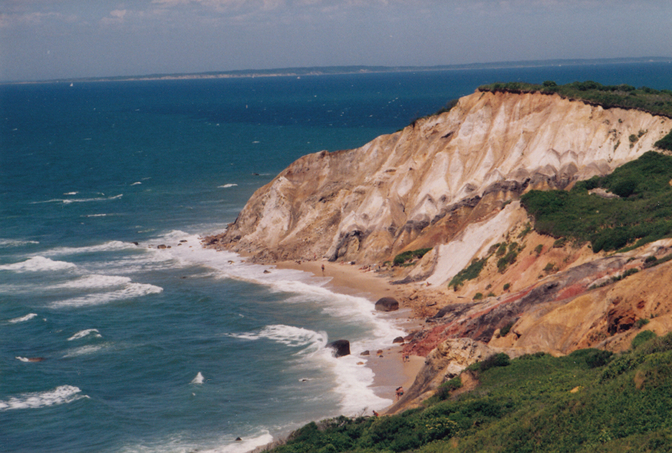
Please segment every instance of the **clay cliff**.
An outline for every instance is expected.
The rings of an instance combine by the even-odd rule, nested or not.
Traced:
[[[672,129],[672,120],[635,110],[605,109],[578,101],[565,100],[556,95],[477,92],[461,99],[450,112],[420,120],[396,133],[379,137],[361,148],[330,153],[325,151],[300,158],[254,194],[236,220],[222,236],[208,238],[209,245],[251,255],[256,262],[273,262],[278,260],[323,258],[369,264],[390,260],[401,251],[448,244],[435,249],[436,271],[413,276],[416,281],[434,273],[431,284],[446,282],[481,250],[473,244],[502,233],[519,220],[520,214],[515,208],[497,213],[504,203],[530,188],[564,188],[577,180],[608,173],[618,166],[636,158]],[[628,142],[627,136],[644,133],[635,145]],[[457,238],[462,244],[448,245]],[[456,253],[460,255],[459,263],[453,259]]]

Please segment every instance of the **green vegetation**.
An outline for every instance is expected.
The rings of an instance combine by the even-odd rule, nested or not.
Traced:
[[[508,266],[512,264],[516,261],[518,254],[521,248],[515,241],[507,246],[506,244],[502,244],[497,251],[497,256],[505,255],[498,260],[497,265],[498,269],[500,273],[504,273]],[[500,253],[503,245],[504,249],[504,253]]]
[[[510,288],[511,284],[509,283],[507,283],[503,285],[503,290],[506,291]]]
[[[500,336],[503,337],[507,335],[510,331],[514,324],[514,322],[510,322],[500,329]]]
[[[672,151],[672,130],[671,132],[661,139],[654,144],[655,147],[665,150]]]
[[[646,330],[641,332],[632,340],[631,345],[632,349],[634,349],[643,344],[651,339],[656,337],[657,335],[653,332],[649,330]]]
[[[527,93],[536,92],[547,94],[557,94],[564,98],[572,100],[580,100],[589,104],[610,108],[617,107],[627,109],[635,109],[653,114],[672,118],[672,90],[657,90],[646,87],[636,88],[627,84],[617,85],[603,85],[593,81],[575,82],[564,85],[558,85],[552,81],[547,81],[540,85],[521,82],[497,83],[478,87],[479,91],[498,92]],[[672,131],[663,138],[654,144],[657,148],[672,151]],[[630,135],[631,148],[646,131],[639,131],[638,135]]]
[[[498,354],[470,367],[468,372],[481,383],[476,389],[455,397],[450,394],[463,385],[459,376],[441,385],[436,396],[427,401],[424,407],[393,416],[348,418],[341,417],[307,425],[292,434],[286,444],[272,450],[277,453],[338,452],[372,453],[377,452],[500,452],[504,453],[546,451],[561,452],[672,451],[672,420],[669,410],[672,405],[672,334],[659,338],[646,330],[637,336],[630,351],[617,355],[604,351],[592,349],[579,350],[565,357],[555,357],[542,353],[527,355],[511,360],[505,354]]]
[[[641,318],[643,319],[639,319],[634,323],[635,328],[639,329],[650,322],[650,320],[649,319]]]
[[[672,157],[653,152],[646,152],[637,160],[617,168],[612,174],[577,183],[571,191],[531,191],[521,197],[522,204],[535,219],[534,227],[538,232],[561,238],[569,237],[581,242],[590,241],[594,252],[617,250],[629,245],[636,247],[672,235],[672,188],[669,183],[672,178]],[[621,197],[608,199],[588,194],[589,189],[604,188]]]
[[[647,268],[654,267],[658,265],[666,262],[672,260],[672,254],[669,254],[664,257],[660,259],[658,259],[654,256],[650,256],[646,258],[644,266],[644,268]]]
[[[426,253],[433,249],[431,248],[424,248],[416,250],[404,252],[395,256],[393,263],[396,266],[404,265],[403,264],[416,258],[419,259],[423,257]]]
[[[556,93],[564,98],[572,100],[580,100],[590,104],[600,105],[606,108],[617,107],[627,109],[635,109],[662,116],[672,117],[672,90],[657,90],[646,87],[636,88],[629,85],[603,85],[594,81],[576,82],[558,86],[555,82],[547,81],[540,85],[520,82],[496,83],[479,87],[478,91],[525,93],[538,92],[548,94]]]
[[[449,287],[453,287],[457,291],[458,287],[462,285],[465,281],[470,280],[476,279],[479,275],[483,268],[487,262],[489,256],[480,260],[476,259],[467,267],[454,276],[449,283]]]
[[[483,294],[481,292],[477,292],[473,297],[473,300],[482,300],[483,298]]]

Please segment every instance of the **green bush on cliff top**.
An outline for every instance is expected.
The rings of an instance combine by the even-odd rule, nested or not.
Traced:
[[[647,339],[635,348],[616,357],[608,352],[592,349],[580,350],[564,357],[554,357],[542,353],[523,356],[509,361],[507,366],[477,367],[480,384],[476,389],[451,399],[445,391],[443,397],[449,399],[431,398],[424,407],[392,416],[348,418],[342,417],[308,425],[293,433],[286,444],[271,450],[277,453],[336,452],[512,452],[555,451],[589,452],[642,451],[669,451],[672,444],[672,417],[668,414],[672,403],[672,334],[665,337]],[[445,385],[448,392],[460,386],[456,379]]]
[[[672,235],[672,188],[669,183],[672,178],[672,157],[648,151],[637,160],[617,168],[612,174],[577,183],[571,191],[531,191],[521,197],[522,204],[535,219],[534,227],[538,232],[558,237],[571,237],[581,242],[590,241],[594,252],[620,249],[628,245],[638,246]],[[589,189],[603,188],[621,197],[608,199],[589,194]]]

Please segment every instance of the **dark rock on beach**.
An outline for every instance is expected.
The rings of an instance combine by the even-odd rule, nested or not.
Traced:
[[[334,356],[338,358],[339,357],[346,356],[350,354],[350,344],[348,340],[337,340],[330,343],[327,346],[334,349]]]
[[[395,299],[391,297],[384,297],[380,299],[375,303],[375,310],[380,311],[386,312],[395,311],[399,309],[399,302]]]

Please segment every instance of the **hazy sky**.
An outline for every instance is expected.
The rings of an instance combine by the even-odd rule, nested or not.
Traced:
[[[434,65],[536,59],[672,56],[672,0],[294,0],[0,0],[0,80],[24,80],[161,73],[216,71],[306,66],[361,65]]]

